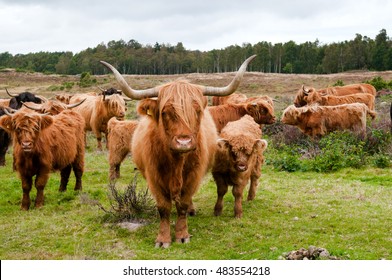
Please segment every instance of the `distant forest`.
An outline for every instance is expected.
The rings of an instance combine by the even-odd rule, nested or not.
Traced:
[[[0,69],[9,68],[14,68],[20,71],[26,71],[61,74],[80,74],[86,72],[93,74],[104,74],[109,72],[98,62],[104,60],[112,64],[123,74],[179,74],[199,72],[206,73],[229,72],[236,71],[243,61],[251,55],[257,54],[256,59],[249,65],[248,70],[269,73],[296,73],[313,74],[334,73],[355,70],[373,70],[377,71],[392,70],[392,41],[387,35],[386,29],[382,29],[374,39],[357,34],[353,40],[322,45],[317,41],[297,44],[293,41],[282,43],[273,44],[263,41],[253,45],[245,42],[242,46],[232,45],[222,49],[214,49],[210,51],[187,50],[180,41],[176,46],[165,44],[143,45],[133,39],[127,42],[123,40],[111,41],[106,44],[102,43],[93,48],[89,48],[78,53],[66,52],[43,52],[13,55],[8,52],[0,53]]]

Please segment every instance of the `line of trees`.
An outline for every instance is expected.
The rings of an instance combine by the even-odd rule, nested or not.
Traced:
[[[392,40],[387,35],[386,29],[382,29],[374,39],[357,34],[353,40],[322,45],[317,41],[297,44],[293,41],[282,43],[273,44],[263,41],[253,45],[245,42],[242,46],[234,45],[221,49],[216,49],[204,52],[186,49],[181,42],[174,46],[167,44],[143,45],[133,39],[127,42],[122,40],[103,43],[75,54],[71,52],[43,52],[12,55],[8,52],[0,53],[0,68],[14,68],[26,71],[63,74],[79,74],[85,72],[89,72],[93,74],[103,74],[108,72],[98,61],[104,60],[112,64],[123,74],[179,74],[197,72],[207,73],[236,71],[245,58],[253,54],[258,55],[248,68],[251,71],[256,71],[268,73],[334,73],[352,70],[360,70],[364,69],[380,71],[392,70]]]

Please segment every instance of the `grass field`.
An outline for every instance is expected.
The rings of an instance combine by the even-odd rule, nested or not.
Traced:
[[[208,174],[194,200],[197,210],[197,215],[188,219],[192,238],[189,244],[174,244],[167,250],[153,248],[160,220],[155,216],[144,226],[132,232],[122,228],[105,212],[91,201],[97,201],[106,209],[110,210],[107,152],[97,152],[91,147],[86,154],[86,169],[83,179],[83,190],[80,194],[73,192],[73,180],[65,193],[58,193],[59,173],[53,173],[45,190],[45,205],[42,209],[20,210],[21,192],[20,182],[16,174],[11,169],[11,156],[7,156],[8,165],[2,168],[0,175],[1,188],[0,197],[0,225],[1,259],[206,259],[277,259],[284,253],[312,245],[325,248],[333,255],[341,259],[392,259],[392,169],[345,169],[339,172],[324,174],[308,172],[279,172],[269,165],[264,166],[257,195],[254,201],[244,203],[244,214],[242,219],[233,219],[233,198],[230,192],[225,196],[225,204],[222,216],[216,217],[212,214],[216,196],[216,186]],[[134,175],[131,160],[127,159],[122,166],[122,177],[117,183],[117,187],[126,186],[133,180]],[[144,188],[143,184],[139,184],[137,188]],[[172,221],[176,217],[173,209]],[[93,147],[95,142],[91,139],[90,143]],[[36,193],[32,190],[33,200]]]
[[[233,219],[233,197],[229,190],[226,196],[222,216],[216,217],[212,214],[216,198],[216,185],[208,173],[194,199],[197,215],[188,218],[189,230],[192,236],[190,244],[174,244],[168,249],[154,249],[156,235],[158,231],[159,219],[155,213],[145,219],[146,224],[134,231],[120,227],[117,217],[101,209],[110,210],[112,201],[109,196],[108,163],[107,151],[97,152],[95,139],[89,135],[88,140],[89,147],[86,151],[85,172],[83,176],[83,191],[77,194],[73,190],[74,177],[72,173],[67,192],[58,193],[59,173],[53,173],[45,189],[45,206],[39,210],[32,207],[30,211],[20,211],[22,193],[21,186],[17,173],[12,171],[11,150],[7,155],[7,165],[0,168],[0,253],[0,259],[18,260],[33,259],[92,259],[96,260],[147,259],[227,260],[232,259],[246,260],[257,259],[277,260],[286,252],[314,246],[327,249],[331,255],[343,260],[365,260],[392,259],[392,168],[381,169],[368,166],[359,169],[345,168],[335,172],[292,172],[278,171],[269,163],[263,166],[256,200],[243,203],[243,219]],[[287,92],[294,94],[303,82],[321,83],[315,75],[297,76],[297,84],[283,87],[287,82],[287,76],[279,76],[282,82],[277,81],[278,75],[251,74],[242,92],[259,91],[259,84],[266,80],[269,85],[279,85],[279,90],[267,93],[272,97],[279,96],[290,101]],[[122,166],[122,176],[117,182],[117,187],[122,190],[133,181],[135,175],[132,160],[128,157]],[[42,80],[34,84],[24,80],[19,82],[26,89],[36,89],[43,92]],[[145,189],[145,181],[140,177],[136,188]],[[151,78],[140,79],[143,83],[156,84]],[[197,83],[211,85],[208,79]],[[173,207],[172,224],[177,217]],[[34,201],[36,193],[34,188],[31,194]],[[336,79],[341,77],[329,76],[323,78]],[[159,77],[159,83],[169,77]],[[265,159],[272,156],[267,150]],[[61,83],[58,79],[47,83]],[[13,92],[19,92],[16,84]],[[356,78],[358,83],[364,78]]]

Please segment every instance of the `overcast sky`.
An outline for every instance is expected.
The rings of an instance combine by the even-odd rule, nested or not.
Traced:
[[[175,46],[180,41],[187,50],[198,50],[205,51],[224,48],[231,45],[254,44],[258,42],[284,43],[292,40],[298,44],[308,41],[313,42],[318,39],[321,44],[351,40],[358,34],[374,39],[381,29],[386,29],[387,35],[391,38],[392,26],[392,0],[328,0],[324,1],[318,0],[242,0],[238,1],[226,0],[99,0],[92,1],[82,0],[0,0],[0,53],[7,52],[13,54],[46,51],[70,51],[77,53],[89,47],[94,47],[101,43],[107,43],[112,40],[123,40],[127,42],[133,39],[144,45],[153,45],[157,42]]]

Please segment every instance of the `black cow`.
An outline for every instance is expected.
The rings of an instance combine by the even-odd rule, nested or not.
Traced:
[[[6,88],[6,90],[7,94],[12,97],[10,100],[9,107],[13,109],[19,109],[22,107],[22,103],[27,102],[41,103],[42,101],[42,99],[38,97],[34,94],[29,92],[23,92],[19,94],[10,94]]]

